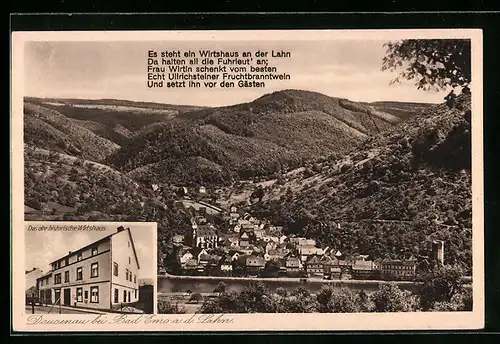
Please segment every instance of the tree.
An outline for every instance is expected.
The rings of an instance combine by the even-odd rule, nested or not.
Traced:
[[[157,309],[158,307],[158,313],[161,314],[183,314],[187,311],[186,310],[185,308],[181,307],[176,303],[175,304],[170,301],[171,300],[161,299],[163,300],[158,300]]]
[[[299,287],[294,289],[290,295],[283,296],[285,295],[280,292],[283,295],[279,296],[278,295],[277,310],[280,313],[311,313],[318,312],[319,306],[315,296],[307,288]]]
[[[380,284],[378,289],[370,296],[374,304],[374,310],[377,312],[411,312],[417,310],[415,297],[408,291],[404,291],[400,289],[397,285],[393,284],[388,285],[384,284]]]
[[[222,280],[220,283],[219,281],[219,284],[215,287],[213,292],[216,293],[224,293],[226,290],[226,282],[225,284]]]
[[[215,299],[208,299],[204,302],[199,311],[201,313],[208,313],[212,314],[223,313],[238,313],[238,302],[237,304],[238,294],[235,292],[223,292]]]
[[[447,265],[443,266],[439,266],[432,271],[424,275],[418,279],[421,284],[419,292],[421,304],[423,310],[428,310],[434,307],[435,302],[450,302],[454,295],[462,293],[464,288],[463,275],[463,270],[458,266],[450,266]]]
[[[194,293],[193,295],[192,293],[189,299],[190,302],[193,302],[198,303],[203,300],[203,296],[199,293]]]
[[[391,81],[391,84],[400,82],[400,78],[411,80],[415,80],[416,88],[427,90],[432,89],[437,90],[444,89],[448,86],[468,86],[471,81],[471,45],[470,40],[460,39],[409,39],[395,42],[388,42],[383,45],[387,48],[386,55],[383,59],[382,71],[395,71],[403,68],[398,77]]]
[[[240,312],[247,313],[272,313],[276,311],[276,307],[265,284],[259,281],[255,282],[252,281],[239,295],[237,299],[237,304]]]
[[[360,311],[360,301],[358,294],[353,290],[349,288],[334,289],[333,287],[329,286],[325,286],[320,291],[317,296],[317,300],[319,304],[319,311],[323,313],[354,313]]]

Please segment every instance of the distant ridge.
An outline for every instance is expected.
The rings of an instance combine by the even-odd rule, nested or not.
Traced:
[[[400,122],[401,118],[368,105],[331,97],[315,92],[289,89],[266,94],[251,102],[187,112],[167,122],[149,128],[144,133],[140,133],[106,160],[112,165],[124,171],[135,171],[134,176],[140,180],[148,181],[152,178],[160,182],[171,180],[202,183],[229,183],[233,179],[267,175],[291,168],[295,168],[312,159],[345,153],[364,137],[376,134],[391,127]],[[163,174],[151,170],[157,164],[164,160],[174,164],[177,158],[182,166],[187,158],[201,158],[212,163],[210,171],[214,171],[215,166],[221,166],[225,172],[221,176],[224,180],[218,179],[214,180],[214,174],[201,166],[198,169],[192,165],[193,159],[189,164],[193,173],[187,173],[183,179],[164,170]],[[138,175],[137,171],[142,171],[144,175]],[[205,170],[209,175],[204,176]],[[189,174],[194,176],[191,180]],[[150,167],[138,170],[146,166]]]

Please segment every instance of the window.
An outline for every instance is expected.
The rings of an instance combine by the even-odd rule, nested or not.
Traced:
[[[130,247],[130,241],[128,241],[128,247]]]
[[[99,288],[98,286],[94,286],[90,288],[91,298],[90,302],[93,303],[98,303],[99,301]]]
[[[98,250],[97,246],[94,246],[92,249],[92,256],[94,256],[98,254]]]
[[[83,289],[81,288],[77,288],[76,290],[77,298],[77,302],[83,302]]]
[[[89,296],[88,294],[88,290],[85,290],[84,294],[85,292],[84,296],[85,295],[84,299],[85,297],[85,300],[88,300]]]
[[[118,276],[118,265],[115,261],[113,267],[113,272],[114,276]]]
[[[132,258],[128,257],[129,264],[131,264],[131,259]]]
[[[136,279],[136,275],[134,275],[134,283],[137,283]]]
[[[65,266],[68,266],[69,264],[69,258],[66,258],[65,261]]]
[[[64,281],[65,283],[69,283],[69,279],[70,279],[69,275],[69,271],[65,271],[64,274]]]
[[[83,269],[82,267],[78,267],[77,270],[76,280],[82,280],[83,278]]]
[[[83,257],[82,253],[78,253],[77,257],[77,261],[81,261],[83,258]]]
[[[134,290],[135,297],[137,300],[137,289]]]
[[[131,302],[131,295],[129,290],[128,293],[128,302]]]
[[[127,302],[127,293],[124,289],[123,294],[123,302]]]
[[[91,278],[96,277],[98,277],[98,263],[96,262],[91,264]]]
[[[126,269],[126,280],[129,280],[129,271],[130,270]]]
[[[56,284],[60,284],[61,282],[61,275],[60,273],[55,275],[54,276],[54,283]]]
[[[115,288],[114,291],[114,303],[119,303],[119,293],[118,289]]]

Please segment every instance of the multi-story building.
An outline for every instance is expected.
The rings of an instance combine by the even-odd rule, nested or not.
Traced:
[[[324,273],[324,265],[322,261],[321,260],[320,256],[316,255],[313,255],[306,263],[306,270],[308,275],[311,276],[320,276],[322,277]]]
[[[381,271],[383,279],[390,279],[411,280],[415,275],[417,262],[413,258],[409,260],[386,260],[381,263]]]
[[[116,232],[53,261],[51,271],[45,275],[37,279],[37,288],[41,302],[49,304],[60,304],[68,306],[84,307],[100,309],[111,309],[121,304],[128,304],[138,301],[139,297],[138,276],[140,266],[130,230],[120,226]]]
[[[38,278],[45,274],[39,268],[35,267],[33,269],[25,272],[25,288],[26,290],[31,289],[31,288],[36,286],[36,282]]]

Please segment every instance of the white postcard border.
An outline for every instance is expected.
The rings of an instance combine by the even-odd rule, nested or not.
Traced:
[[[482,29],[419,29],[415,30],[304,30],[212,31],[147,31],[102,31],[12,32],[11,79],[12,94],[11,111],[11,127],[12,237],[12,310],[13,330],[18,331],[222,331],[291,331],[314,330],[326,331],[353,330],[432,330],[479,329],[484,326],[484,264],[483,159],[482,52]],[[473,312],[396,313],[314,314],[253,314],[222,315],[224,319],[233,319],[227,323],[220,323],[197,319],[189,322],[193,315],[154,315],[155,319],[164,319],[169,321],[163,324],[146,323],[145,318],[135,324],[46,324],[28,325],[24,309],[24,233],[24,180],[23,137],[24,43],[30,41],[166,41],[186,40],[193,41],[228,40],[264,40],[268,41],[293,40],[360,40],[374,39],[387,40],[405,38],[470,38],[472,43],[472,133],[473,249]],[[92,315],[67,316],[63,319],[94,319]],[[62,319],[60,315],[45,315],[46,320]]]

